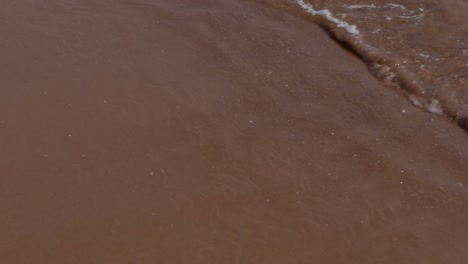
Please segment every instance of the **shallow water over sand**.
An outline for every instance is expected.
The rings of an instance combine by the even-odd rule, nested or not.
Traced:
[[[397,263],[464,263],[468,256],[468,214],[466,210],[468,202],[468,138],[463,130],[446,120],[415,107],[401,94],[385,86],[370,73],[366,64],[341,46],[305,15],[300,15],[260,2],[228,0],[219,1],[197,0],[172,1],[124,0],[90,1],[24,1],[0,1],[2,70],[0,76],[0,260],[8,264],[31,263]]]

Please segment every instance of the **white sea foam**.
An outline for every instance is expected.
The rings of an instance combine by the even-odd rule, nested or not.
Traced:
[[[409,16],[403,16],[405,15],[399,16],[398,17],[398,18],[407,19],[416,19],[416,18],[418,19],[424,16],[424,13],[421,13],[421,14]]]
[[[400,8],[404,10],[405,10],[407,9],[403,6],[399,4],[395,4],[389,3],[391,4],[387,4],[387,6],[395,8]]]
[[[407,9],[403,6],[398,4],[394,4],[390,3],[392,4],[388,4],[381,6],[377,6],[374,4],[366,5],[368,4],[355,5],[351,5],[345,6],[349,9],[363,9],[367,8],[368,9],[383,8],[387,7],[394,8],[400,8],[404,10],[406,10]]]
[[[419,53],[418,55],[427,59],[431,57],[432,56],[423,53]]]
[[[414,105],[421,108],[424,108],[423,104],[415,97],[417,96],[411,95],[409,96],[408,97],[408,98],[411,102]]]
[[[356,26],[355,25],[351,25],[346,22],[335,17],[334,17],[330,11],[326,9],[320,10],[315,10],[311,4],[306,3],[302,0],[296,0],[297,3],[310,14],[316,16],[320,16],[324,17],[329,21],[337,25],[337,27],[344,28],[347,32],[355,35],[359,35],[360,33]]]
[[[356,9],[371,8],[379,8],[376,5],[372,4],[370,5],[350,5],[346,6],[347,8],[352,9]]]

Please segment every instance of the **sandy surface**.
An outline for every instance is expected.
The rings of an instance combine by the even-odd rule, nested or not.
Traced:
[[[468,138],[466,132],[450,122],[415,108],[404,97],[375,80],[362,62],[338,46],[318,27],[311,22],[262,5],[233,0],[147,1],[24,1],[1,1],[0,140],[0,261],[5,263],[304,263],[464,263],[468,257]]]

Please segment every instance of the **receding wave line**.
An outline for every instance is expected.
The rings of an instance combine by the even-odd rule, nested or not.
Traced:
[[[368,66],[371,73],[377,78],[385,84],[399,90],[404,93],[412,104],[429,112],[438,115],[443,116],[457,123],[466,130],[468,130],[468,117],[459,114],[457,104],[445,98],[437,96],[438,94],[432,95],[427,92],[421,80],[404,66],[403,60],[395,57],[389,58],[387,54],[365,42],[357,26],[338,18],[328,9],[316,9],[313,5],[302,0],[293,0],[298,6],[312,16],[317,23],[328,31],[332,36],[336,40],[359,56]],[[403,6],[395,5],[391,8],[404,8]],[[355,8],[360,8],[364,6],[352,6]]]

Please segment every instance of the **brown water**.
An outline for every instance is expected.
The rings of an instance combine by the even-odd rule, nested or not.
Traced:
[[[414,107],[405,94],[390,88],[369,71],[369,62],[343,48],[298,6],[279,1],[202,0],[162,1],[141,0],[61,1],[4,0],[0,2],[1,61],[0,82],[0,263],[375,263],[465,263],[468,256],[468,138],[465,132],[448,120]],[[351,9],[347,16],[361,33],[366,29],[357,22],[360,9]],[[424,83],[425,79],[407,63],[407,71]]]
[[[292,10],[299,8],[307,12],[313,19],[324,27],[339,41],[343,42],[368,64],[373,74],[387,85],[402,90],[414,105],[438,115],[443,115],[458,122],[463,127],[468,126],[468,20],[466,16],[468,12],[468,1],[458,0],[434,1],[430,0],[420,1],[394,1],[390,0],[372,1],[353,0],[339,1],[304,0],[265,0],[269,3]]]

